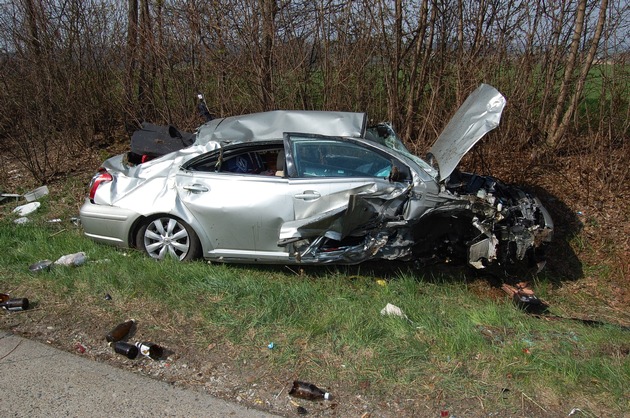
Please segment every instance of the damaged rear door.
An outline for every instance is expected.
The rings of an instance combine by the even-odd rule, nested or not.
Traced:
[[[280,231],[279,245],[294,245],[292,253],[298,261],[308,262],[327,261],[340,261],[332,252],[343,258],[343,247],[359,243],[378,228],[376,218],[382,213],[395,215],[401,208],[406,198],[403,192],[408,189],[411,176],[409,168],[398,160],[380,149],[369,147],[359,142],[346,138],[301,134],[285,134],[286,170],[288,178],[289,196],[293,206],[294,220],[283,224]],[[322,254],[325,247],[328,255]]]

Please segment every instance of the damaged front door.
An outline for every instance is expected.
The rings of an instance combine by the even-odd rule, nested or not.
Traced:
[[[318,246],[329,240],[340,242],[356,233],[369,219],[374,211],[360,206],[361,197],[392,195],[392,191],[407,188],[407,184],[396,180],[405,180],[410,178],[409,168],[380,150],[343,138],[298,134],[285,134],[285,147],[287,151],[286,169],[289,182],[289,195],[293,204],[294,220],[283,224],[280,233],[279,245],[284,245],[301,240],[311,254],[315,251],[313,245]],[[391,172],[396,172],[399,178],[391,179]]]

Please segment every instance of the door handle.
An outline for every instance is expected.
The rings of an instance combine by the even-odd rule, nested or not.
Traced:
[[[202,185],[198,184],[193,184],[191,185],[187,185],[183,186],[183,189],[189,191],[193,193],[197,193],[206,192],[210,189]]]
[[[316,192],[318,191],[307,190],[300,194],[293,195],[296,199],[309,200],[316,200],[321,197],[320,193]]]

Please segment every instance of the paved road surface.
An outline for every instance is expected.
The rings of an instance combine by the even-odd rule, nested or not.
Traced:
[[[0,417],[218,417],[269,418],[273,415],[228,402],[196,391],[177,388],[165,383],[78,356],[38,342],[19,337],[0,329]]]

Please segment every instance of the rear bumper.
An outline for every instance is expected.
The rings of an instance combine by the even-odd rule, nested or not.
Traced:
[[[129,247],[132,228],[135,222],[140,216],[137,212],[111,206],[94,204],[88,199],[86,199],[80,210],[80,217],[85,236],[97,241],[121,247]]]

